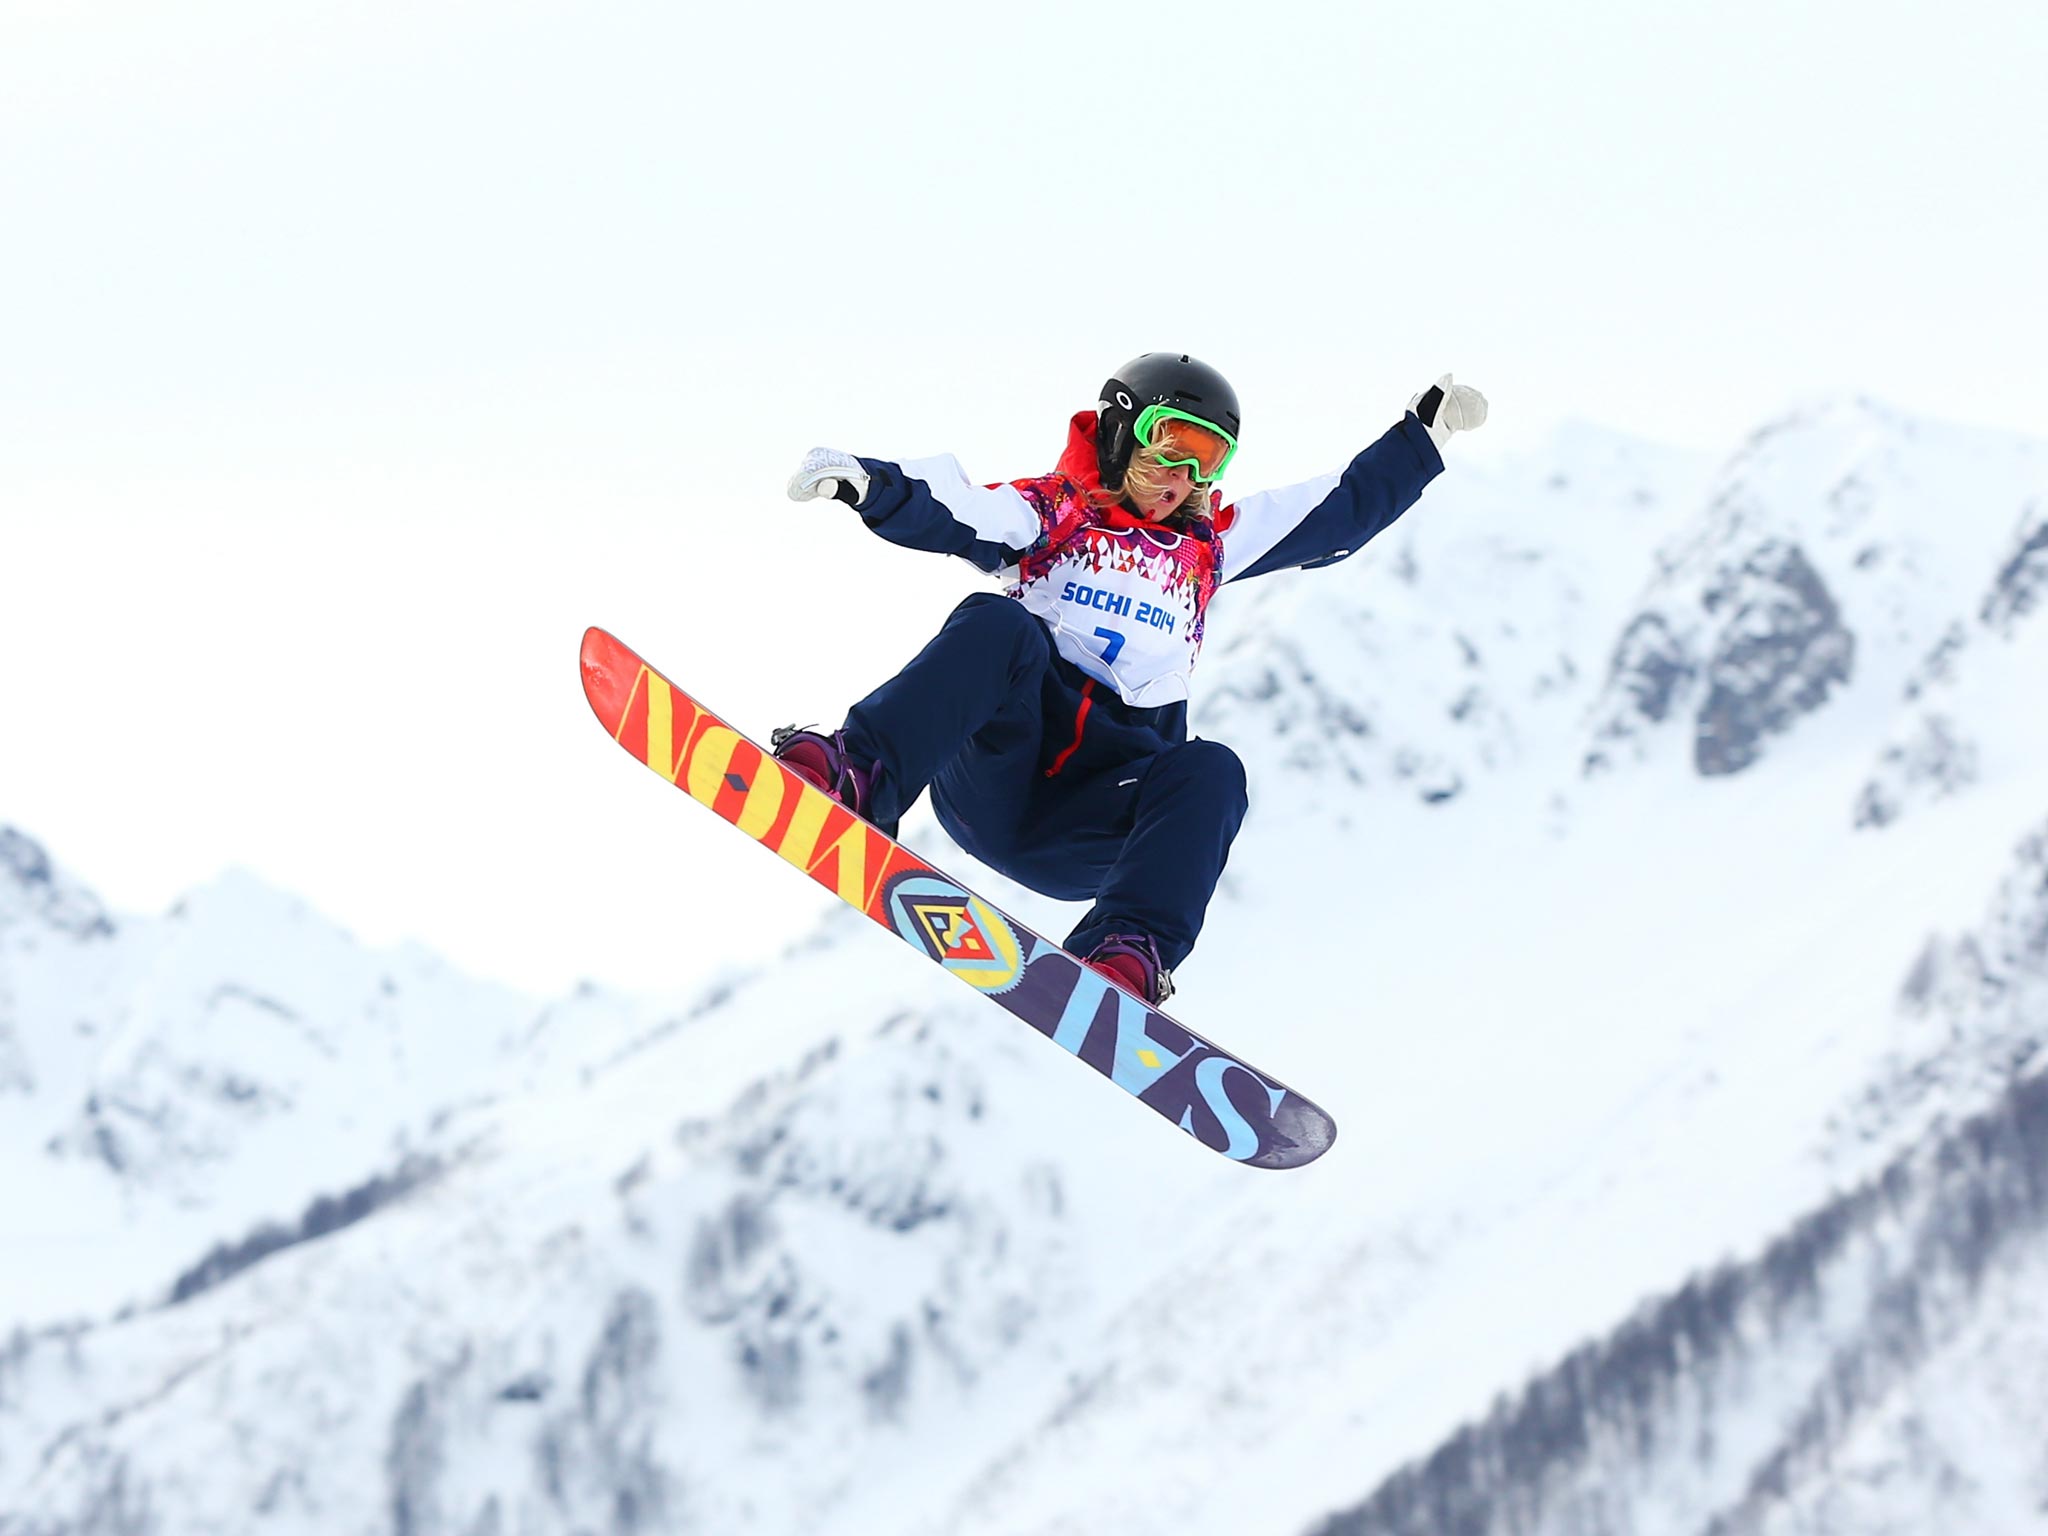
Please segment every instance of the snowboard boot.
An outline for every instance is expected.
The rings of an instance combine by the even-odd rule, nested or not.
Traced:
[[[1150,1004],[1159,1005],[1173,994],[1171,975],[1161,962],[1156,942],[1151,936],[1143,934],[1111,934],[1103,939],[1085,959],[1084,963]]]
[[[828,735],[793,725],[775,729],[771,734],[773,756],[801,778],[820,789],[856,815],[866,816],[873,776],[873,766],[855,762],[846,752],[843,729]]]

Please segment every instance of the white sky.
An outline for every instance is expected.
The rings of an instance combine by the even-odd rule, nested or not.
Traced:
[[[1531,451],[1573,416],[1718,452],[1793,399],[1860,390],[1911,410],[2039,433],[2048,426],[2047,6],[2039,4],[1078,4],[754,4],[188,0],[184,5],[0,0],[0,821],[22,826],[122,911],[154,911],[232,862],[301,894],[373,943],[417,937],[467,968],[549,992],[580,978],[661,990],[778,943],[824,901],[612,748],[583,705],[573,659],[585,624],[609,626],[746,730],[838,714],[917,647],[975,578],[963,565],[890,549],[838,510],[791,507],[781,483],[813,442],[886,456],[950,450],[987,480],[1042,471],[1107,370],[1138,350],[1187,347],[1230,373],[1247,410],[1237,492],[1334,469],[1444,368],[1488,392],[1495,418],[1458,457]]]

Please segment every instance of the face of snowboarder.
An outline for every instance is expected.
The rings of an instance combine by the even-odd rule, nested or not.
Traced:
[[[1122,486],[1123,501],[1135,512],[1149,521],[1164,522],[1200,493],[1186,465],[1164,465],[1157,450],[1144,447],[1133,455]]]
[[[1194,494],[1195,486],[1186,464],[1177,464],[1170,467],[1163,467],[1157,472],[1156,489],[1150,489],[1150,499],[1144,503],[1134,503],[1141,515],[1155,522],[1163,522],[1170,517]]]
[[[1184,416],[1153,418],[1145,444],[1133,455],[1124,481],[1124,499],[1140,515],[1155,523],[1165,522],[1206,490],[1228,461],[1234,448],[1226,436],[1217,430]]]

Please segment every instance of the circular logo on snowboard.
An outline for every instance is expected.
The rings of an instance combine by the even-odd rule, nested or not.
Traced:
[[[1022,947],[1007,921],[988,904],[944,880],[925,873],[905,873],[891,885],[886,900],[891,921],[899,935],[975,987],[991,993],[1002,993],[1017,983],[1022,971]]]

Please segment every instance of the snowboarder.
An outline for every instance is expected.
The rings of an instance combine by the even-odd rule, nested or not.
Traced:
[[[884,539],[911,548],[958,555],[1005,581],[1006,591],[969,595],[915,659],[851,709],[836,732],[786,727],[773,733],[775,753],[790,769],[893,836],[899,819],[927,787],[941,824],[968,853],[1055,900],[1093,901],[1064,947],[1155,1006],[1171,993],[1170,971],[1190,952],[1248,806],[1244,768],[1230,747],[1187,735],[1186,702],[1208,603],[1223,582],[1342,561],[1395,521],[1440,471],[1449,436],[1485,422],[1484,396],[1446,376],[1411,400],[1406,415],[1339,473],[1224,505],[1217,484],[1237,450],[1240,422],[1236,393],[1218,371],[1184,354],[1147,353],[1121,367],[1102,387],[1096,408],[1071,418],[1066,447],[1053,473],[990,487],[975,483],[952,456],[900,463],[814,448],[788,484],[790,499],[838,498]]]

